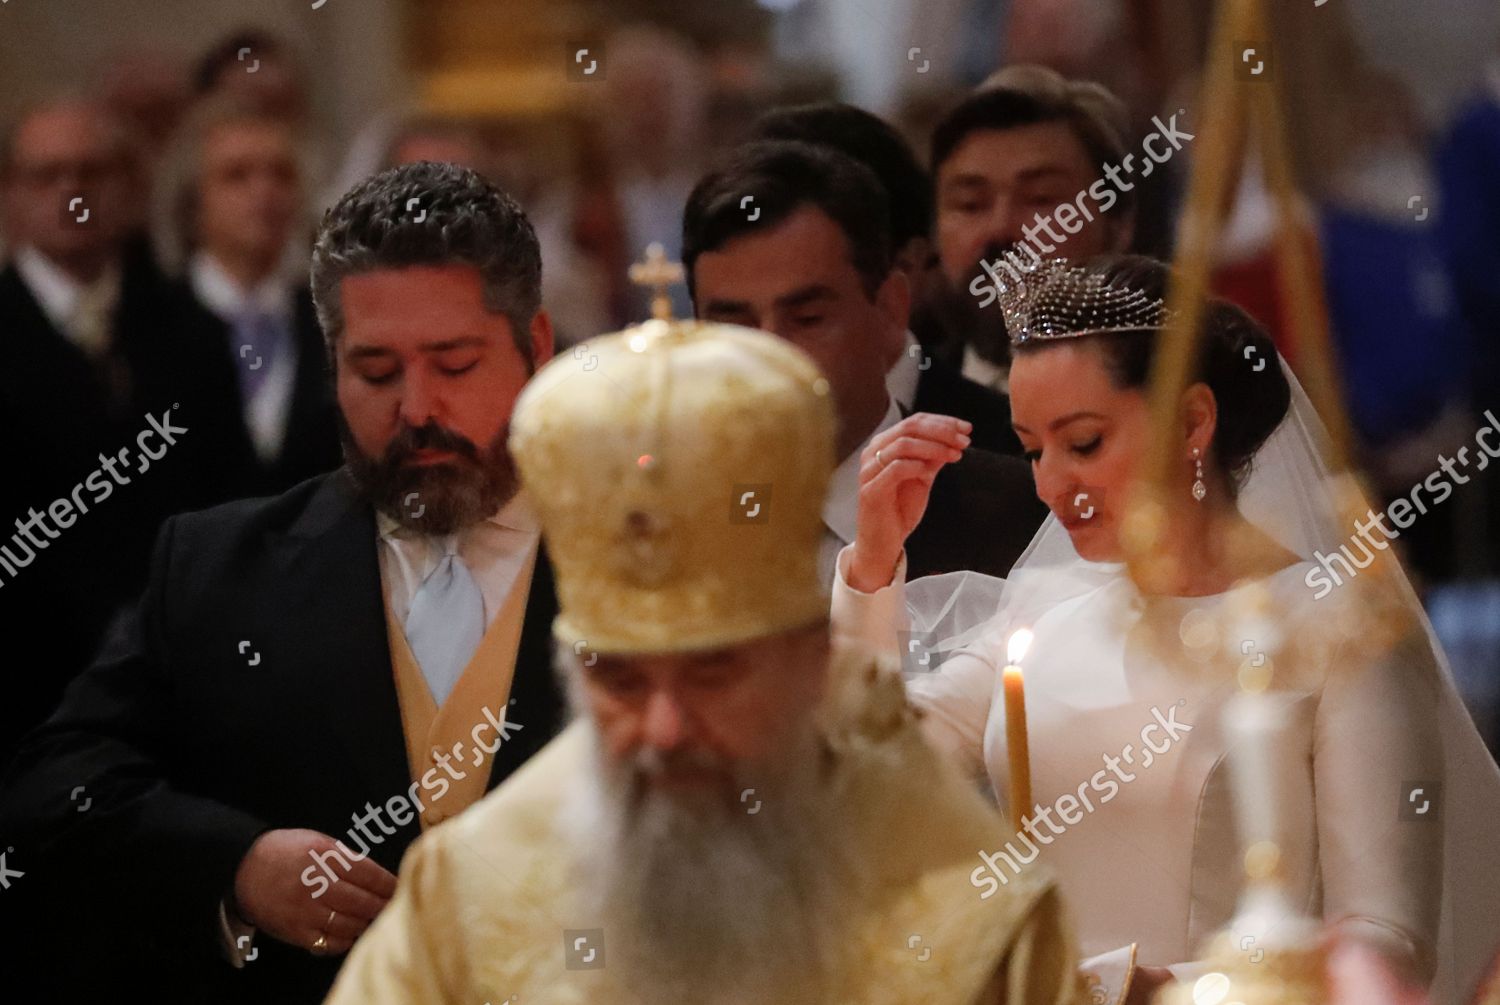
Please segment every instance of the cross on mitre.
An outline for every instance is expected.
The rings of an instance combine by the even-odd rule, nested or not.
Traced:
[[[665,321],[671,321],[671,303],[668,291],[669,287],[684,280],[684,270],[682,264],[668,260],[662,243],[654,242],[648,245],[643,260],[629,266],[628,275],[632,283],[652,290],[651,311],[654,318]]]

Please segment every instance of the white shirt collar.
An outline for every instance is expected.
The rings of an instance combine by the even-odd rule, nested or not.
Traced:
[[[972,346],[965,345],[963,353],[962,372],[963,376],[992,389],[1008,394],[1008,369],[983,359]]]
[[[223,320],[231,324],[246,311],[251,309],[285,320],[291,319],[292,311],[292,290],[285,278],[276,273],[271,274],[250,290],[245,290],[210,253],[200,250],[192,255],[188,267],[188,277],[194,293],[202,303]]]
[[[87,287],[66,273],[33,247],[28,246],[18,249],[15,255],[15,265],[20,276],[53,327],[70,337],[74,314],[86,289],[95,290],[111,308],[119,302],[121,279],[118,266],[112,263],[95,283]]]
[[[921,369],[919,361],[923,354],[920,344],[912,332],[908,330],[905,335],[905,339],[901,355],[887,374],[886,381],[888,391],[892,399],[909,410],[913,409],[919,383]]]
[[[888,400],[888,406],[884,417],[866,440],[839,464],[832,474],[822,513],[825,525],[847,544],[854,542],[857,521],[860,465],[862,451],[871,438],[895,425],[903,416],[895,400]]]
[[[539,522],[524,492],[519,492],[498,511],[482,522],[503,529],[534,534],[540,533]],[[377,529],[381,539],[388,540],[399,537],[423,536],[404,529],[395,518],[380,510],[376,510]]]

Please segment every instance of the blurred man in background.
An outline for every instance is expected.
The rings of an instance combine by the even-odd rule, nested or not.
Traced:
[[[616,205],[623,258],[614,264],[613,275],[624,276],[626,263],[640,256],[650,243],[660,243],[675,261],[680,253],[682,207],[707,157],[707,120],[710,77],[701,52],[679,34],[660,28],[636,24],[615,33],[608,38],[606,75],[599,85],[603,101],[598,124],[607,145],[607,170]],[[630,290],[631,317],[645,317],[647,304],[641,290]],[[680,316],[690,313],[690,305],[679,289],[672,292],[674,311]]]
[[[416,117],[399,124],[388,145],[383,167],[391,167],[425,160],[441,163],[453,163],[471,168],[488,177],[494,174],[491,163],[492,158],[478,130],[461,122],[428,117]]]
[[[168,50],[134,44],[124,49],[102,67],[98,75],[101,99],[115,115],[128,124],[149,167],[153,167],[164,152],[190,104],[191,94],[187,65],[181,56]]]
[[[1044,256],[1080,260],[1104,253],[1125,251],[1131,243],[1135,202],[1128,158],[1140,155],[1125,150],[1125,110],[1101,85],[1066,79],[1040,66],[1014,66],[995,74],[948,113],[933,132],[930,161],[936,192],[936,243],[946,287],[939,297],[947,338],[935,351],[980,384],[1004,390],[1009,363],[1008,344],[1002,314],[991,298],[976,294],[994,281],[980,263],[997,261],[1005,251],[1034,246]],[[1066,221],[1058,207],[1078,205],[1081,198],[1088,215],[1075,210]],[[1065,230],[1065,223],[1080,223],[1078,231]]]
[[[175,323],[170,294],[156,269],[126,252],[136,167],[123,132],[101,105],[83,97],[42,102],[22,114],[0,141],[0,197],[15,260],[0,273],[0,314],[7,362],[0,370],[0,425],[7,433],[13,477],[0,478],[0,581],[4,587],[0,628],[19,638],[47,625],[47,658],[13,680],[14,689],[0,705],[0,760],[4,760],[21,734],[51,711],[67,682],[90,658],[115,610],[140,590],[155,528],[169,514],[225,496],[216,459],[220,403],[234,380],[218,354],[186,337]]]
[[[292,243],[300,239],[305,218],[306,165],[291,127],[283,120],[238,101],[219,99],[198,107],[182,127],[158,186],[160,244],[169,260],[184,264],[184,330],[214,349],[236,373],[235,417],[230,441],[223,443],[226,477],[240,495],[275,494],[303,480],[336,468],[340,462],[335,406],[329,384],[323,342],[305,277],[291,278],[285,264]]]

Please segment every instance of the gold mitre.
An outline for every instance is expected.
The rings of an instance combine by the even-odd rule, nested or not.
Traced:
[[[539,517],[555,572],[560,612],[553,629],[560,642],[576,650],[627,654],[716,648],[807,625],[828,616],[828,598],[817,569],[824,497],[834,462],[834,417],[828,384],[807,355],[773,335],[739,326],[658,319],[586,342],[543,366],[516,401],[509,441],[523,484]]]

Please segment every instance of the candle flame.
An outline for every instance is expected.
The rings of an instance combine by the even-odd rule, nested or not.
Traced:
[[[1007,658],[1009,664],[1016,665],[1021,661],[1033,640],[1034,636],[1032,631],[1026,628],[1020,628],[1009,637],[1007,644]]]

